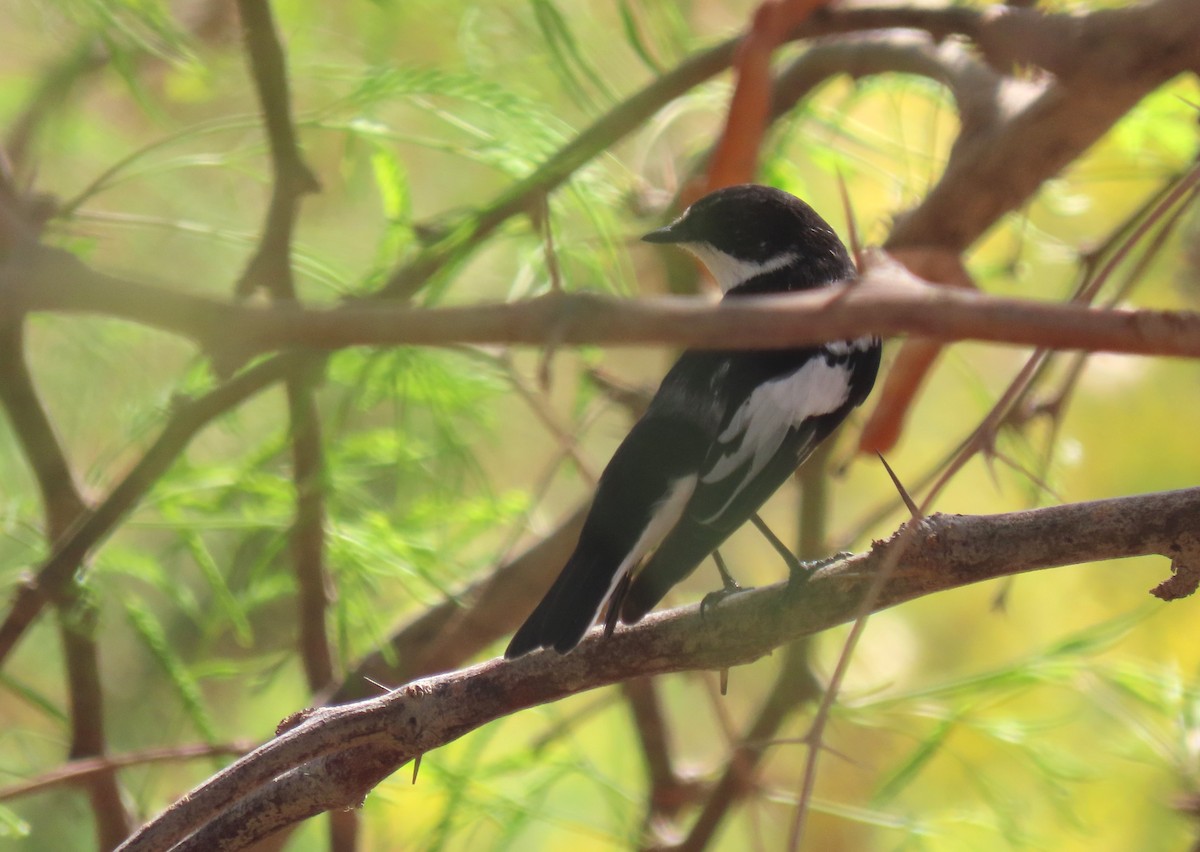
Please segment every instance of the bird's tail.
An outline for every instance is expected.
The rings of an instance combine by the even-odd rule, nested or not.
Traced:
[[[562,655],[576,646],[593,623],[614,586],[615,573],[620,565],[621,558],[581,540],[579,545],[550,589],[509,643],[504,655],[506,659],[513,659],[539,648],[552,647]]]
[[[685,521],[677,526],[636,574],[621,603],[620,620],[627,624],[636,623],[658,603],[671,588],[691,574],[699,564],[720,544],[723,537],[704,527]]]

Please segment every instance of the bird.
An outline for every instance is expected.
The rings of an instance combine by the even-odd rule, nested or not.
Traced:
[[[551,587],[510,641],[504,656],[511,660],[542,647],[565,654],[576,647],[607,605],[606,633],[611,633],[618,622],[636,623],[752,515],[871,391],[880,365],[881,340],[870,335],[822,344],[774,350],[686,350],[670,368],[640,419],[635,423],[600,476],[575,549]],[[855,277],[855,266],[838,235],[808,204],[782,190],[754,183],[721,188],[700,198],[671,223],[641,237],[649,243],[675,245],[693,254],[708,270],[727,300],[824,288]],[[727,589],[731,581],[718,560]]]

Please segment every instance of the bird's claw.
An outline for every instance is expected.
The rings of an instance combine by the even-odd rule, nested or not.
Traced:
[[[700,603],[700,613],[703,618],[709,607],[713,607],[717,605],[726,598],[744,591],[743,587],[735,582],[731,582],[726,584],[723,588],[709,593],[704,596]]]
[[[846,551],[840,551],[818,560],[806,561],[795,560],[789,564],[789,577],[788,588],[789,592],[801,588],[810,581],[814,573],[825,568],[849,558],[852,554]]]

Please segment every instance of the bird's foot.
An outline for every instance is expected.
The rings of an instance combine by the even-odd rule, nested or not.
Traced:
[[[715,550],[712,555],[722,580],[723,588],[708,594],[701,600],[700,609],[702,618],[710,606],[715,606],[728,597],[744,590],[742,586],[734,579],[719,551]]]
[[[704,596],[700,603],[700,611],[702,618],[706,613],[709,607],[714,607],[727,598],[746,590],[734,581],[730,580],[720,589],[709,593]]]
[[[820,570],[849,558],[852,554],[846,551],[840,551],[828,556],[814,561],[803,561],[796,559],[789,563],[789,572],[788,591],[793,592],[808,583],[814,573]]]

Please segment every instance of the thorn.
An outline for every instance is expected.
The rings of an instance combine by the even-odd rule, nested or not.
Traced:
[[[851,252],[854,259],[856,268],[861,276],[864,266],[862,248],[856,226],[856,222],[851,205],[844,176],[839,167],[837,172],[839,192],[847,225]]]
[[[543,393],[549,393],[553,382],[553,377],[551,365],[553,358],[556,353],[557,346],[553,341],[547,345],[539,362],[538,371],[538,384]]]
[[[561,275],[554,242],[548,194],[542,194],[541,199],[541,205],[538,216],[541,226],[548,274],[550,281],[551,292],[562,292],[562,286]]]
[[[720,693],[723,697],[727,695],[729,675],[729,668],[723,668],[720,672]]]
[[[423,755],[418,754],[414,760],[411,785],[415,786],[417,779],[420,766]]]
[[[884,457],[881,452],[876,452],[876,454],[891,479],[901,498],[914,520],[920,519],[923,514],[911,497],[893,470]]]
[[[388,694],[394,691],[393,687],[389,687],[376,680],[366,676],[362,677],[365,681],[379,689],[381,693]]]

